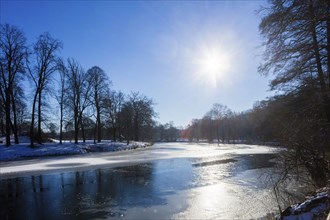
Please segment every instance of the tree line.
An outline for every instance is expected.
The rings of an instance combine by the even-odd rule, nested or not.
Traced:
[[[81,139],[85,142],[87,137],[99,142],[105,137],[115,140],[152,140],[152,132],[156,124],[155,119],[156,115],[153,100],[138,92],[132,92],[128,96],[119,91],[111,90],[111,81],[105,71],[97,65],[85,71],[77,60],[71,58],[63,59],[59,54],[63,47],[63,43],[59,40],[54,38],[47,32],[40,35],[33,45],[27,45],[27,40],[22,30],[15,26],[8,24],[1,24],[0,37],[0,126],[0,134],[5,135],[6,139],[5,143],[8,147],[11,143],[11,134],[13,134],[15,143],[19,142],[19,135],[26,134],[30,136],[30,145],[40,144],[45,141],[45,131],[55,136],[58,132],[60,144],[65,139],[73,139],[76,144]],[[48,119],[54,116],[54,109],[58,109],[55,123]],[[27,83],[29,83],[31,91],[27,90]],[[26,94],[31,92],[31,96]]]
[[[261,74],[272,74],[276,77],[270,82],[271,89],[279,91],[281,95],[276,96],[269,106],[270,121],[274,122],[274,134],[288,150],[285,154],[283,176],[290,178],[290,171],[298,175],[302,168],[314,182],[318,186],[325,186],[330,176],[330,170],[328,153],[330,149],[330,28],[330,2],[326,0],[303,1],[293,0],[280,1],[272,0],[269,7],[260,12],[265,14],[259,26],[260,32],[265,39],[264,45],[266,49],[264,55],[264,63],[258,68]]]
[[[225,105],[217,103],[213,104],[210,110],[200,119],[193,119],[186,129],[182,130],[182,137],[191,141],[207,141],[210,143],[239,143],[275,143],[276,141],[267,131],[265,117],[266,109],[262,114],[260,110],[262,105],[266,104],[266,100],[262,102],[256,102],[253,109],[243,112],[235,112],[233,111]]]
[[[271,90],[277,91],[277,95],[258,102],[254,105],[253,109],[239,113],[233,112],[224,105],[215,104],[209,112],[201,119],[194,119],[184,132],[184,136],[192,140],[198,140],[202,139],[211,141],[216,140],[223,143],[242,141],[253,143],[267,142],[277,143],[288,150],[282,152],[283,158],[282,162],[283,168],[281,172],[282,180],[289,178],[292,173],[300,177],[302,172],[308,175],[316,186],[325,186],[330,176],[329,154],[330,146],[330,1],[324,0],[303,1],[295,0],[269,0],[269,7],[261,9],[259,13],[262,17],[259,27],[260,32],[264,40],[264,48],[263,61],[259,67],[259,73],[263,75],[273,75],[270,85]]]

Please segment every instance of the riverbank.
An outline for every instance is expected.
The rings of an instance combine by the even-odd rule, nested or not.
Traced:
[[[277,216],[276,220],[300,220],[325,219],[330,220],[330,214],[329,216],[330,206],[330,188],[326,187],[325,187],[318,190],[314,193],[310,195],[306,196],[306,200],[301,203],[296,204],[288,207],[282,212],[280,216]]]
[[[120,142],[114,142],[110,140],[105,140],[100,143],[95,143],[92,141],[88,141],[85,143],[81,143],[75,144],[71,142],[64,142],[63,144],[59,144],[57,140],[53,140],[53,143],[46,143],[38,145],[34,148],[29,147],[28,141],[23,142],[19,144],[14,144],[8,147],[2,144],[0,146],[0,161],[5,161],[20,160],[30,158],[38,157],[59,156],[68,155],[85,154],[91,152],[109,152],[126,150],[130,150],[140,148],[144,148],[151,145],[150,143],[142,142],[132,142],[128,144]]]

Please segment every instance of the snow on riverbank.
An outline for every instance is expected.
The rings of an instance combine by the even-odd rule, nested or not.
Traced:
[[[315,195],[307,197],[305,201],[299,204],[293,205],[284,210],[281,215],[276,218],[278,220],[301,220],[324,219],[330,219],[330,212],[329,214],[330,206],[330,189],[328,188],[322,188],[317,191]]]
[[[29,143],[23,143],[15,145],[8,147],[3,144],[0,144],[0,161],[4,161],[15,160],[23,159],[29,157],[55,156],[61,155],[65,155],[84,154],[90,152],[105,152],[116,151],[127,150],[146,147],[151,145],[149,143],[141,142],[131,142],[128,146],[126,143],[107,141],[103,141],[99,143],[94,144],[93,141],[87,141],[86,143],[82,143],[76,144],[68,142],[62,144],[56,143],[56,139],[54,143],[47,143],[40,145],[34,148],[29,147]]]

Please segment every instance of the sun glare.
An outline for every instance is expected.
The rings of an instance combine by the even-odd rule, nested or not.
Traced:
[[[226,73],[229,69],[230,67],[230,63],[229,56],[226,52],[219,49],[211,49],[207,50],[204,50],[201,54],[200,58],[198,60],[198,66],[199,66],[198,70],[200,77],[216,85],[218,80],[222,79],[224,78]]]

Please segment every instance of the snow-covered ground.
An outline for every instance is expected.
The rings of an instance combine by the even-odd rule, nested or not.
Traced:
[[[319,189],[316,193],[315,195],[307,197],[305,201],[299,204],[296,204],[289,207],[284,211],[282,213],[282,218],[278,215],[277,220],[283,219],[284,220],[303,220],[322,219],[326,219],[328,220],[330,217],[330,212],[328,216],[328,214],[330,207],[330,189],[326,187],[325,188]]]
[[[74,144],[73,142],[66,142],[60,145],[57,140],[53,140],[53,143],[47,143],[40,145],[38,145],[34,148],[29,147],[28,138],[21,138],[21,144],[14,144],[8,147],[3,144],[0,144],[0,161],[18,160],[31,157],[35,157],[54,156],[65,155],[84,154],[90,152],[105,152],[127,150],[141,148],[151,145],[144,142],[132,142],[128,145],[125,143],[117,142],[113,142],[109,140],[105,140],[100,143],[96,143],[96,144],[92,141],[88,141],[85,143]]]

